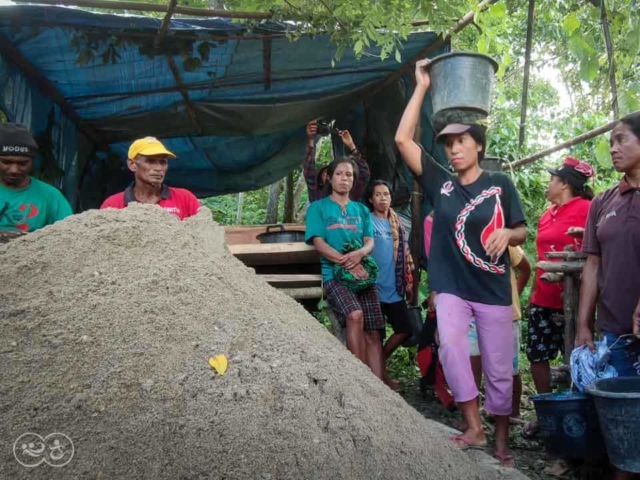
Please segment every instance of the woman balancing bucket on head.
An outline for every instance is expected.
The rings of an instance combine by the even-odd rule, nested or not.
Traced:
[[[485,153],[486,140],[484,127],[472,124],[449,124],[440,131],[436,138],[445,144],[445,152],[457,175],[452,175],[413,140],[422,104],[431,82],[425,67],[430,61],[424,60],[416,63],[416,87],[402,118],[396,134],[396,143],[404,159],[423,189],[424,194],[434,207],[434,219],[429,270],[430,290],[438,292],[434,303],[439,318],[440,357],[447,380],[468,427],[462,434],[451,439],[461,449],[486,446],[486,440],[479,412],[479,393],[472,373],[467,336],[473,317],[476,321],[486,383],[486,400],[484,409],[496,417],[496,440],[495,455],[503,466],[513,467],[515,463],[507,444],[509,419],[512,408],[512,362],[513,358],[512,323],[513,318],[508,247],[524,244],[526,236],[525,217],[515,188],[509,177],[499,172],[485,172],[478,166]]]

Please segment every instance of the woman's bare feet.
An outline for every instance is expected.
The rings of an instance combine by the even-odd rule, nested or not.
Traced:
[[[461,450],[464,450],[472,448],[477,449],[484,449],[487,444],[486,438],[483,430],[476,431],[478,430],[467,429],[465,432],[460,435],[455,436],[451,439],[456,446]]]

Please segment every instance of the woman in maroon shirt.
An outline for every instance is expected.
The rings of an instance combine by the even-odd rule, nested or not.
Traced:
[[[572,157],[567,157],[560,168],[549,170],[551,177],[547,192],[547,198],[552,204],[539,220],[536,242],[538,260],[547,260],[545,254],[554,251],[563,251],[566,245],[573,245],[576,251],[581,251],[582,237],[594,191],[585,185],[594,172],[591,166]],[[546,283],[541,280],[542,271],[538,267],[529,308],[529,325],[527,343],[527,356],[531,365],[531,373],[538,393],[547,393],[551,391],[549,361],[557,356],[563,349],[563,322],[557,318],[563,314],[562,283]],[[523,437],[528,438],[535,436],[539,430],[537,423],[529,423],[523,430]]]

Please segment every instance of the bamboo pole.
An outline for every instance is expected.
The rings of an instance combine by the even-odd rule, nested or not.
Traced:
[[[616,73],[613,48],[606,9],[606,1],[601,0],[601,20],[606,49],[607,53],[609,73],[609,80],[611,91],[611,104],[614,118],[619,118],[619,111],[617,95]]]
[[[174,13],[177,6],[177,0],[170,0],[168,5],[167,12],[162,22],[157,35],[154,41],[154,48],[158,50],[163,41],[170,28],[171,17]]]
[[[535,13],[535,0],[529,0],[526,41],[524,71],[523,86],[521,112],[521,116],[519,130],[519,138],[518,145],[520,150],[521,150],[525,140],[526,126],[526,120],[528,100],[529,80],[531,60],[532,41]]]
[[[202,135],[203,130],[196,113],[195,108],[191,100],[188,92],[188,88],[184,83],[182,76],[178,68],[172,55],[167,53],[165,56],[180,92],[187,108],[188,113],[196,130],[198,135]]]
[[[570,140],[561,143],[553,147],[548,148],[530,156],[515,162],[511,164],[512,168],[517,168],[534,162],[553,153],[573,146],[612,130],[619,121],[620,120],[615,120],[604,125],[580,135]],[[640,110],[632,113],[635,114],[640,113]]]
[[[15,0],[15,3],[32,3],[44,5],[55,5],[80,7],[113,10],[124,10],[163,13],[167,13],[169,6],[167,5],[107,0]],[[186,15],[193,17],[210,17],[265,20],[272,18],[272,13],[256,12],[237,12],[225,10],[220,10],[186,7],[179,6],[175,8],[174,14]]]

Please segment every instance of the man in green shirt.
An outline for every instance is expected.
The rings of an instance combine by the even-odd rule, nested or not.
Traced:
[[[69,204],[59,190],[37,179],[30,176],[33,166],[33,157],[37,154],[38,146],[28,130],[22,125],[11,123],[0,124],[0,242],[5,242],[11,239],[33,231],[63,219],[72,214],[72,210]]]

